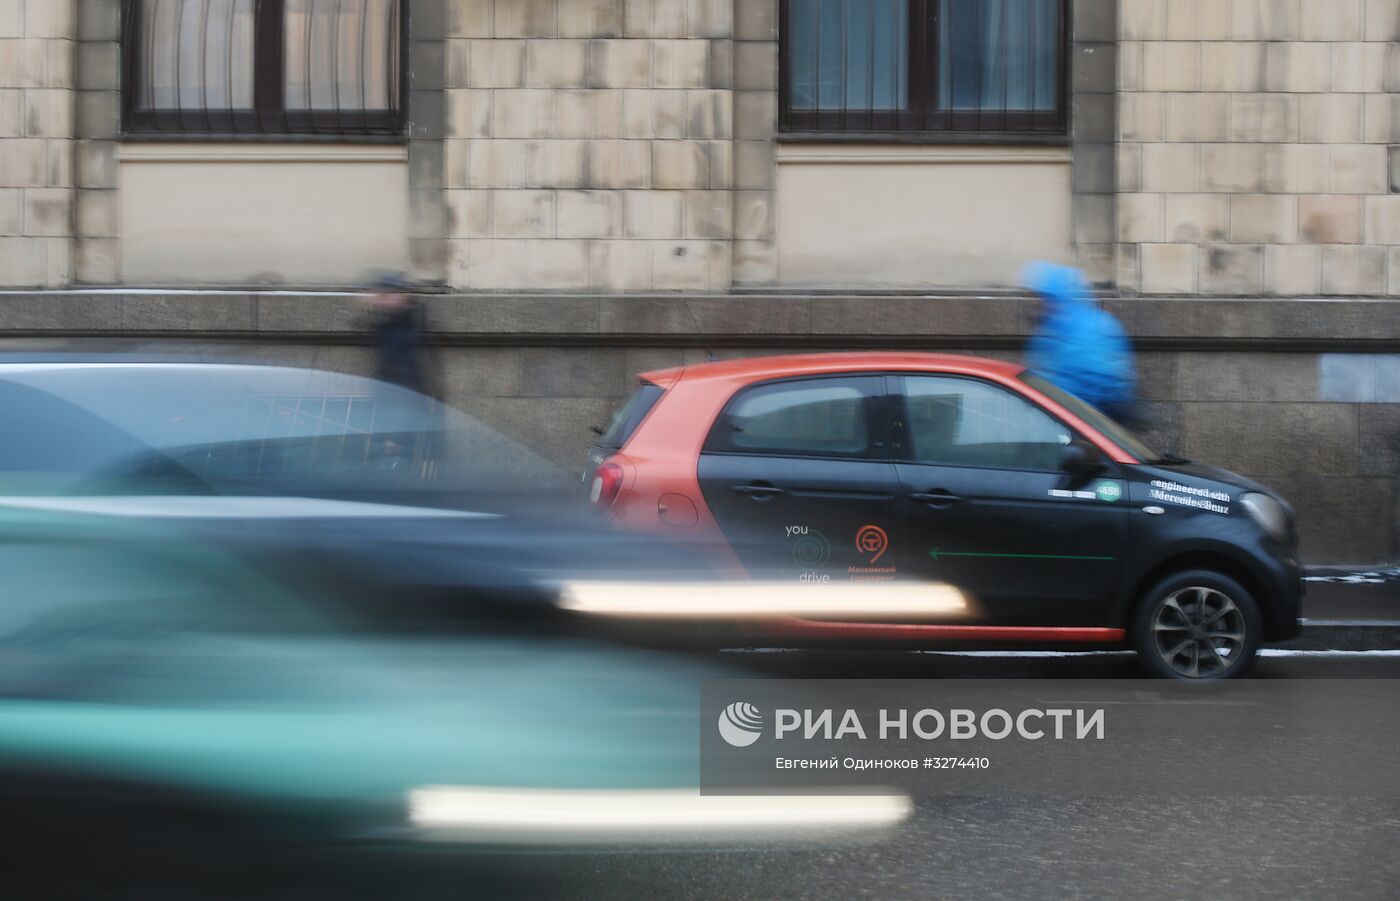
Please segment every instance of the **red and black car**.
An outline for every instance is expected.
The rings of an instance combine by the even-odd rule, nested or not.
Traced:
[[[952,584],[972,601],[972,617],[953,623],[803,620],[789,623],[785,638],[890,640],[1032,646],[1133,647],[1159,675],[1187,678],[1225,678],[1245,672],[1260,645],[1297,635],[1301,580],[1293,511],[1275,492],[1230,472],[1159,454],[1099,411],[1018,365],[973,357],[912,353],[843,353],[783,356],[707,363],[648,373],[589,453],[590,501],[622,529],[666,533],[735,572],[808,584],[917,580]]]

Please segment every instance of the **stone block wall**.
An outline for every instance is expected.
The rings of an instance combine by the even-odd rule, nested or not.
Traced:
[[[1134,298],[1106,301],[1134,338],[1149,441],[1156,447],[1245,474],[1279,490],[1298,508],[1303,557],[1310,563],[1376,563],[1400,556],[1400,301]],[[597,426],[633,391],[637,373],[719,357],[875,348],[948,351],[1017,359],[1034,321],[1029,304],[1016,297],[564,295],[431,295],[423,298],[450,402],[577,474]],[[0,294],[0,338],[22,339],[25,350],[107,348],[122,340],[144,353],[186,355],[193,359],[275,363],[369,373],[374,367],[363,300],[352,295],[121,292]]]
[[[409,80],[407,109],[410,275],[422,284],[446,284],[448,258],[448,226],[444,164],[444,138],[446,133],[445,84],[445,35],[449,0],[407,0]]]
[[[1072,34],[1069,50],[1072,217],[1072,241],[1076,262],[1094,284],[1111,285],[1115,276],[1115,193],[1117,189],[1115,143],[1117,64],[1118,0],[1075,0],[1071,5]]]
[[[73,192],[73,154],[75,129],[74,0],[0,0],[0,287],[49,287],[66,285],[72,278]]]
[[[1310,563],[1372,563],[1395,559],[1400,497],[1397,487],[1394,449],[1400,445],[1400,396],[1392,395],[1377,403],[1355,397],[1328,397],[1322,389],[1324,359],[1354,359],[1365,355],[1306,352],[1218,352],[1202,351],[1146,352],[1137,359],[1148,423],[1143,434],[1153,446],[1241,473],[1281,492],[1298,510],[1303,558]]]
[[[734,0],[733,82],[735,117],[733,150],[735,187],[732,277],[735,287],[769,286],[778,280],[774,202],[776,182],[775,145],[779,75],[778,0]]]
[[[469,290],[622,291],[727,289],[731,282],[731,243],[734,232],[734,132],[757,130],[749,121],[775,117],[776,110],[754,109],[732,90],[735,70],[734,0],[450,0],[447,22],[444,167],[449,225],[449,284]]]
[[[120,0],[77,0],[76,44],[75,201],[74,283],[88,285],[114,285],[120,281],[120,242],[118,138],[120,127]]]
[[[1400,132],[1400,0],[1121,0],[1119,35],[1118,285],[1126,293],[1219,295],[1400,295],[1400,181],[1396,177]]]

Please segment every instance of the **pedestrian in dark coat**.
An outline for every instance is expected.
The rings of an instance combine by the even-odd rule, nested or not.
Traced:
[[[436,396],[436,387],[425,346],[426,319],[424,311],[412,294],[406,281],[400,273],[383,273],[376,277],[371,286],[370,301],[374,311],[372,327],[377,352],[375,377],[429,396]]]
[[[426,343],[427,324],[425,311],[412,294],[410,286],[401,273],[381,273],[370,283],[369,300],[372,310],[371,328],[377,353],[374,375],[383,385],[376,398],[375,431],[387,436],[375,453],[385,468],[423,473],[431,472],[442,451],[442,411],[439,404],[440,390],[436,367]],[[388,386],[397,386],[411,393],[396,390]]]

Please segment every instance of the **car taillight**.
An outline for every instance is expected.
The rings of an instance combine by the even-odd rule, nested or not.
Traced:
[[[598,467],[591,488],[590,499],[593,504],[603,507],[609,507],[616,499],[621,489],[624,473],[622,467],[616,463],[610,462],[605,462]]]

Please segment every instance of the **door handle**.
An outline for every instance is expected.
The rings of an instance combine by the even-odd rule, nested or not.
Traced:
[[[940,508],[946,507],[961,501],[961,497],[940,489],[929,492],[912,493],[908,495],[909,499],[924,503],[931,507]]]
[[[737,485],[732,488],[737,493],[752,497],[757,500],[766,500],[785,493],[784,489],[768,485]]]

